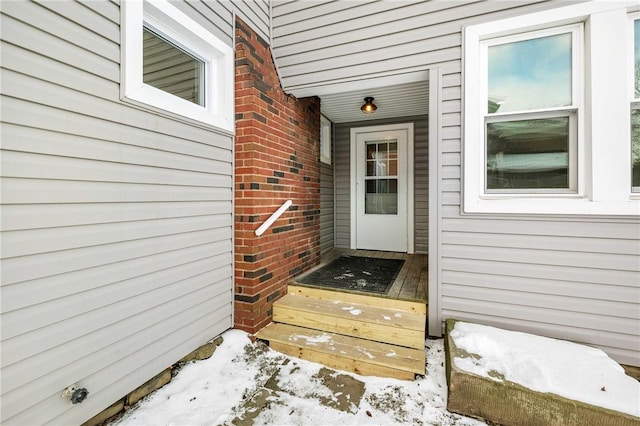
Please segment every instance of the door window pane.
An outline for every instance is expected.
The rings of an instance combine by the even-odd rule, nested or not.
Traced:
[[[532,110],[572,105],[572,33],[564,33],[555,35],[496,45],[488,47],[488,114]]]
[[[397,142],[367,142],[366,149],[367,154],[366,175],[367,177],[376,176],[382,177],[391,176],[397,176]]]
[[[366,181],[365,208],[365,214],[397,214],[398,208],[397,179],[371,179]]]
[[[569,154],[570,142],[569,137],[570,117],[556,117],[556,118],[493,122],[487,123],[486,160],[486,190],[535,189],[568,189],[570,185]]]
[[[398,170],[398,145],[396,140],[391,141],[368,141],[366,144],[367,161],[366,170],[365,214],[397,214],[398,209],[397,204],[397,179],[390,178],[388,177],[397,176]]]
[[[143,82],[164,91],[196,104],[204,106],[204,89],[203,84],[204,62],[198,59],[164,39],[148,29],[144,27],[143,32]]]

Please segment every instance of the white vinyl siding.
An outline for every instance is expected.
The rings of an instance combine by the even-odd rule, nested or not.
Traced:
[[[119,98],[119,5],[108,1],[24,2],[2,2],[1,78],[2,82],[2,266],[1,279],[2,391],[1,424],[81,424],[194,349],[232,326],[232,193],[232,137],[191,126],[122,103]],[[198,22],[206,24],[231,46],[233,13],[218,3],[173,3]],[[89,398],[77,406],[59,397],[63,389],[74,383],[89,390]]]
[[[270,39],[270,0],[232,0],[232,3],[238,16],[246,23],[251,26],[262,39],[268,42]],[[226,3],[219,1],[214,2],[206,2],[206,4],[211,3]]]
[[[334,225],[335,221],[334,214],[334,177],[333,166],[321,162],[320,165],[320,252],[323,253],[331,249],[335,246],[334,241]]]
[[[468,24],[484,20],[485,15],[495,11],[498,16],[511,16],[520,13],[522,2],[514,1],[497,2],[487,1],[432,2],[426,0],[402,2],[387,1],[375,2],[349,2],[345,1],[316,3],[296,2],[282,2],[275,0],[272,6],[273,13],[272,36],[274,56],[283,85],[289,91],[297,95],[306,89],[336,83],[383,76],[400,75],[407,72],[422,71],[436,64],[446,67],[460,68],[461,48],[461,23]],[[544,2],[526,8],[541,9]]]
[[[438,205],[431,205],[431,217],[437,225],[436,246],[430,248],[430,289],[435,289],[439,300],[429,300],[430,334],[439,335],[443,319],[452,317],[588,343],[602,347],[621,363],[639,365],[640,353],[640,308],[640,222],[637,217],[621,218],[598,216],[587,219],[579,216],[560,219],[554,216],[462,215],[461,208],[462,31],[463,26],[559,7],[567,2],[545,2],[489,1],[444,3],[426,2],[325,3],[311,7],[308,3],[274,1],[273,34],[274,52],[285,90],[300,94],[326,89],[328,85],[439,68],[441,75],[439,117],[429,117],[438,122],[438,141],[431,141],[430,153],[441,152],[436,173],[440,181],[431,183],[431,188],[439,188]],[[336,246],[348,246],[349,224],[347,220],[348,180],[338,162],[348,157],[339,141],[341,129],[336,128]]]
[[[574,340],[599,346],[620,362],[631,364],[637,363],[640,329],[640,289],[638,284],[640,248],[637,222],[617,223],[582,221],[531,221],[512,219],[489,219],[481,221],[467,218],[452,217],[443,219],[443,274],[442,291],[443,317],[461,318],[543,334],[553,337]]]

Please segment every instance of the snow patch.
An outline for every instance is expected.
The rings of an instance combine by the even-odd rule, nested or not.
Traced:
[[[366,350],[362,348],[356,348],[357,351],[363,354],[369,358],[370,359],[374,359],[375,357],[375,356]]]
[[[283,355],[251,343],[246,333],[236,330],[230,330],[223,334],[224,341],[209,359],[187,364],[178,373],[171,382],[138,403],[112,425],[126,426],[143,425],[231,425],[236,418],[242,418],[256,408],[245,405],[256,394],[279,367],[278,386],[286,388],[293,392],[276,392],[268,397],[268,403],[254,419],[254,424],[301,425],[373,425],[416,424],[450,426],[475,426],[484,424],[479,421],[447,412],[446,407],[446,383],[444,367],[444,346],[442,340],[427,340],[427,375],[414,381],[405,381],[346,373],[365,383],[365,394],[358,407],[354,407],[354,412],[345,412],[330,408],[318,403],[318,396],[333,398],[317,378],[321,365]],[[393,396],[391,405],[386,395]]]
[[[322,335],[310,336],[298,334],[293,334],[289,337],[289,341],[295,342],[299,340],[304,340],[309,345],[314,345],[328,343],[332,343],[333,339],[331,336],[323,333]]]

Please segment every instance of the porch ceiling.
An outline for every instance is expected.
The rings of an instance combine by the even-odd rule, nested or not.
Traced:
[[[335,123],[354,122],[368,120],[375,120],[428,114],[429,98],[428,81],[423,80],[399,84],[369,88],[364,87],[349,91],[343,91],[332,93],[326,93],[318,95],[321,99],[321,111],[328,119]],[[364,114],[360,109],[366,96],[375,97],[374,102],[378,108],[374,113]]]

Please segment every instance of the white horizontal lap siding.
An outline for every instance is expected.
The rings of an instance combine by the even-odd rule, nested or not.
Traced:
[[[270,13],[269,0],[232,0],[236,13],[244,22],[251,26],[254,31],[262,37],[265,41],[269,42],[270,38]]]
[[[632,222],[536,220],[452,218],[443,220],[442,271],[442,294],[443,316],[477,321],[600,346],[621,363],[637,364],[640,332],[640,243],[637,234],[638,224]]]
[[[334,127],[334,155],[335,219],[335,246],[342,248],[350,248],[351,244],[350,237],[351,233],[350,212],[350,205],[351,201],[350,196],[350,126],[344,126],[337,123]]]
[[[334,247],[334,185],[333,166],[325,163],[321,163],[320,170],[321,174],[320,179],[320,250],[322,254]]]
[[[500,16],[509,16],[517,13],[523,6],[522,2],[496,2],[478,1],[444,2],[417,1],[395,2],[305,2],[283,3],[275,1],[273,5],[273,24],[272,34],[274,55],[285,90],[295,94],[297,90],[319,85],[422,70],[434,65],[446,65],[461,58],[461,25],[482,21],[486,14],[493,12]],[[545,7],[539,4],[525,6],[530,10]]]
[[[2,150],[2,278],[1,282],[2,388],[0,424],[81,424],[194,349],[232,326],[232,137],[126,105],[119,98],[119,6],[109,1],[66,2],[2,2],[2,126],[1,130]],[[221,2],[177,4],[183,11],[231,45],[233,12]],[[63,389],[75,383],[89,390],[89,399],[75,406],[59,396]]]

